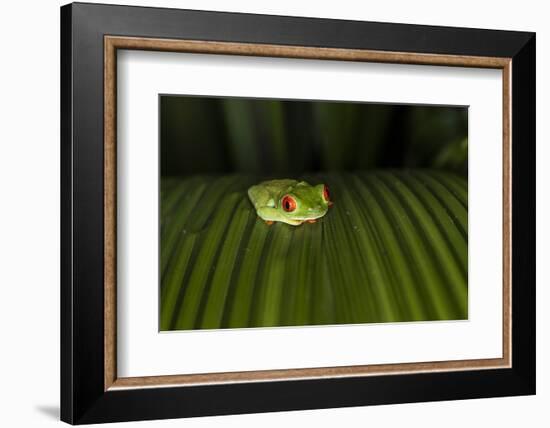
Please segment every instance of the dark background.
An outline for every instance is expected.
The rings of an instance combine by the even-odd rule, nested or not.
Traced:
[[[341,102],[206,97],[161,95],[160,100],[161,176],[185,176],[201,174],[247,173],[261,175],[298,175],[305,172],[365,170],[375,168],[435,168],[467,174],[468,143],[467,107],[376,104]]]

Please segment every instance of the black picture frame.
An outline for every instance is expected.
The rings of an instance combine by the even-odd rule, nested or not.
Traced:
[[[76,3],[61,7],[61,420],[77,424],[307,409],[535,394],[535,37],[535,33],[305,18]],[[435,54],[504,57],[512,59],[512,232],[512,368],[338,378],[278,381],[104,391],[104,153],[103,149],[104,127],[104,35],[358,49]]]

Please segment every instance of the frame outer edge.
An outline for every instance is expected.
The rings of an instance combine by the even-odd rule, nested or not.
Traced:
[[[512,257],[514,265],[512,272],[512,311],[517,316],[512,319],[513,349],[513,371],[519,378],[523,394],[536,394],[536,388],[536,223],[536,75],[536,34],[531,32],[529,39],[512,59],[512,111],[516,114],[512,115],[512,157],[514,176],[512,184],[512,204],[514,208],[512,216],[512,236],[515,244],[512,248]]]
[[[61,249],[60,260],[61,291],[60,312],[61,333],[60,338],[60,420],[69,423],[74,423],[74,403],[73,324],[73,244],[73,216],[72,201],[73,181],[72,170],[73,166],[72,117],[73,100],[72,51],[73,47],[72,32],[72,5],[61,6],[60,13],[61,30],[60,35],[60,123],[61,136],[60,147],[60,163],[61,167],[60,182],[61,187],[60,210]]]
[[[70,117],[72,129],[71,137],[71,194],[72,202],[71,213],[72,229],[71,324],[72,334],[70,338],[72,350],[72,419],[69,423],[82,424],[97,403],[106,399],[104,388],[104,330],[104,275],[104,159],[103,142],[104,132],[103,121],[104,111],[103,88],[103,41],[98,36],[104,31],[101,20],[97,20],[89,11],[103,11],[102,5],[70,4],[71,46],[71,80]]]
[[[271,38],[270,44],[279,45],[307,46],[385,51],[395,51],[395,44],[409,45],[402,52],[454,55],[509,58],[514,56],[530,38],[530,32],[403,23],[366,21],[347,19],[315,18],[303,16],[296,16],[185,9],[170,7],[150,7],[107,4],[73,3],[75,9],[85,15],[90,23],[99,20],[104,28],[118,27],[116,31],[108,31],[104,34],[134,36],[139,33],[144,37],[156,37],[157,18],[163,23],[162,38],[217,41],[240,43],[261,43],[260,39]],[[214,31],[206,30],[201,24],[206,20],[214,27]],[[113,22],[117,17],[124,18],[124,25],[117,25]],[[140,31],[127,28],[140,25]],[[273,34],[274,25],[278,27],[277,32]],[[152,19],[145,19],[148,14]]]

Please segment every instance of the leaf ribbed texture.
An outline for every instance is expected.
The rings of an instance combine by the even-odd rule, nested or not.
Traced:
[[[256,214],[247,196],[247,188],[263,179],[259,177],[236,175],[162,179],[161,187],[161,311],[160,318],[161,330],[202,329],[368,323],[465,319],[468,315],[468,210],[467,182],[459,175],[427,170],[384,170],[369,172],[316,174],[300,177],[312,183],[327,183],[330,187],[334,205],[326,216],[314,223],[295,227],[280,223],[268,226]]]

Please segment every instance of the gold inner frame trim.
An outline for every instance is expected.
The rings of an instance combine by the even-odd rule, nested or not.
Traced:
[[[105,36],[104,41],[104,390],[152,387],[187,386],[210,384],[292,380],[319,378],[332,378],[415,373],[506,368],[511,367],[511,330],[512,326],[511,303],[511,222],[512,216],[511,195],[512,175],[511,152],[511,100],[512,58],[448,55],[297,46],[148,38]],[[503,86],[503,293],[502,324],[503,344],[502,358],[366,365],[271,370],[121,378],[117,376],[116,337],[116,180],[116,115],[117,49],[271,57],[408,64],[502,69]]]

